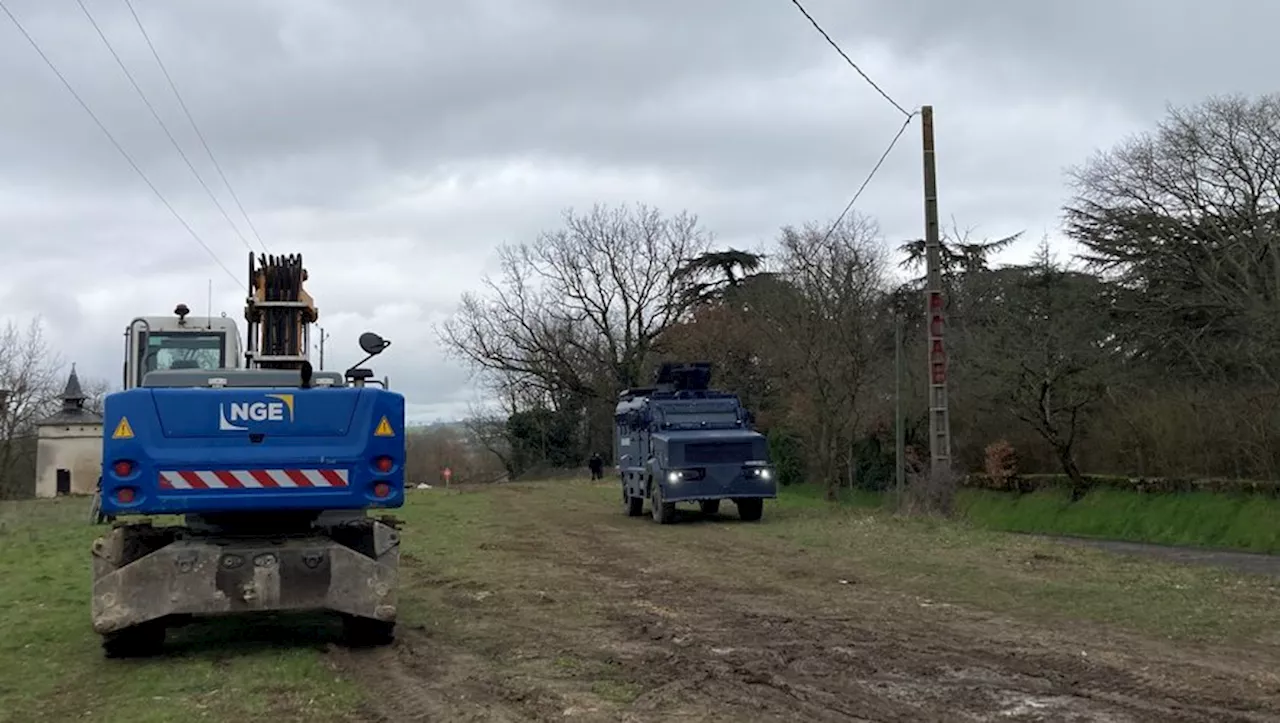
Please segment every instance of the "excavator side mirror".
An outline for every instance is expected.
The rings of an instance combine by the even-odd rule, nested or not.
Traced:
[[[390,342],[373,332],[365,332],[360,335],[358,342],[362,350],[371,357],[379,354],[390,346]]]
[[[372,377],[372,371],[360,368],[363,364],[386,349],[391,343],[374,332],[364,332],[359,338],[359,345],[368,356],[347,370],[344,376],[357,387],[363,387],[366,380]]]

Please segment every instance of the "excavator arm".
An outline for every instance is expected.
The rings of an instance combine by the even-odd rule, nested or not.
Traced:
[[[318,311],[312,298],[303,287],[308,277],[300,254],[283,256],[263,255],[256,257],[251,253],[249,259],[250,293],[246,300],[245,319],[248,324],[245,355],[247,368],[282,369],[298,369],[309,359],[310,343],[310,325],[318,319]]]

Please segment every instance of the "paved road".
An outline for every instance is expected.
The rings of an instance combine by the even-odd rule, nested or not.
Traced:
[[[1252,574],[1280,577],[1280,555],[1263,554],[1187,547],[1181,547],[1142,543],[1059,536],[1042,536],[1062,543],[1094,547],[1121,554],[1152,557],[1174,562],[1190,564],[1214,565]]]

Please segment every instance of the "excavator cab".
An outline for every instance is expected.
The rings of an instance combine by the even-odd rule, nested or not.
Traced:
[[[186,304],[178,304],[172,316],[143,316],[133,319],[125,330],[125,357],[122,368],[122,389],[130,389],[142,386],[145,376],[152,372],[176,369],[212,370],[240,367],[242,357],[238,329],[234,321],[224,316],[192,317]]]

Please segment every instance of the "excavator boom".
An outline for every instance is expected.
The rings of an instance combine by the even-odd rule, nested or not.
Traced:
[[[304,361],[309,361],[310,341],[310,325],[318,319],[318,311],[312,298],[303,287],[308,277],[300,254],[283,256],[259,255],[256,263],[252,252],[249,258],[250,293],[244,310],[247,323],[246,367],[251,368],[282,369],[299,369]]]

